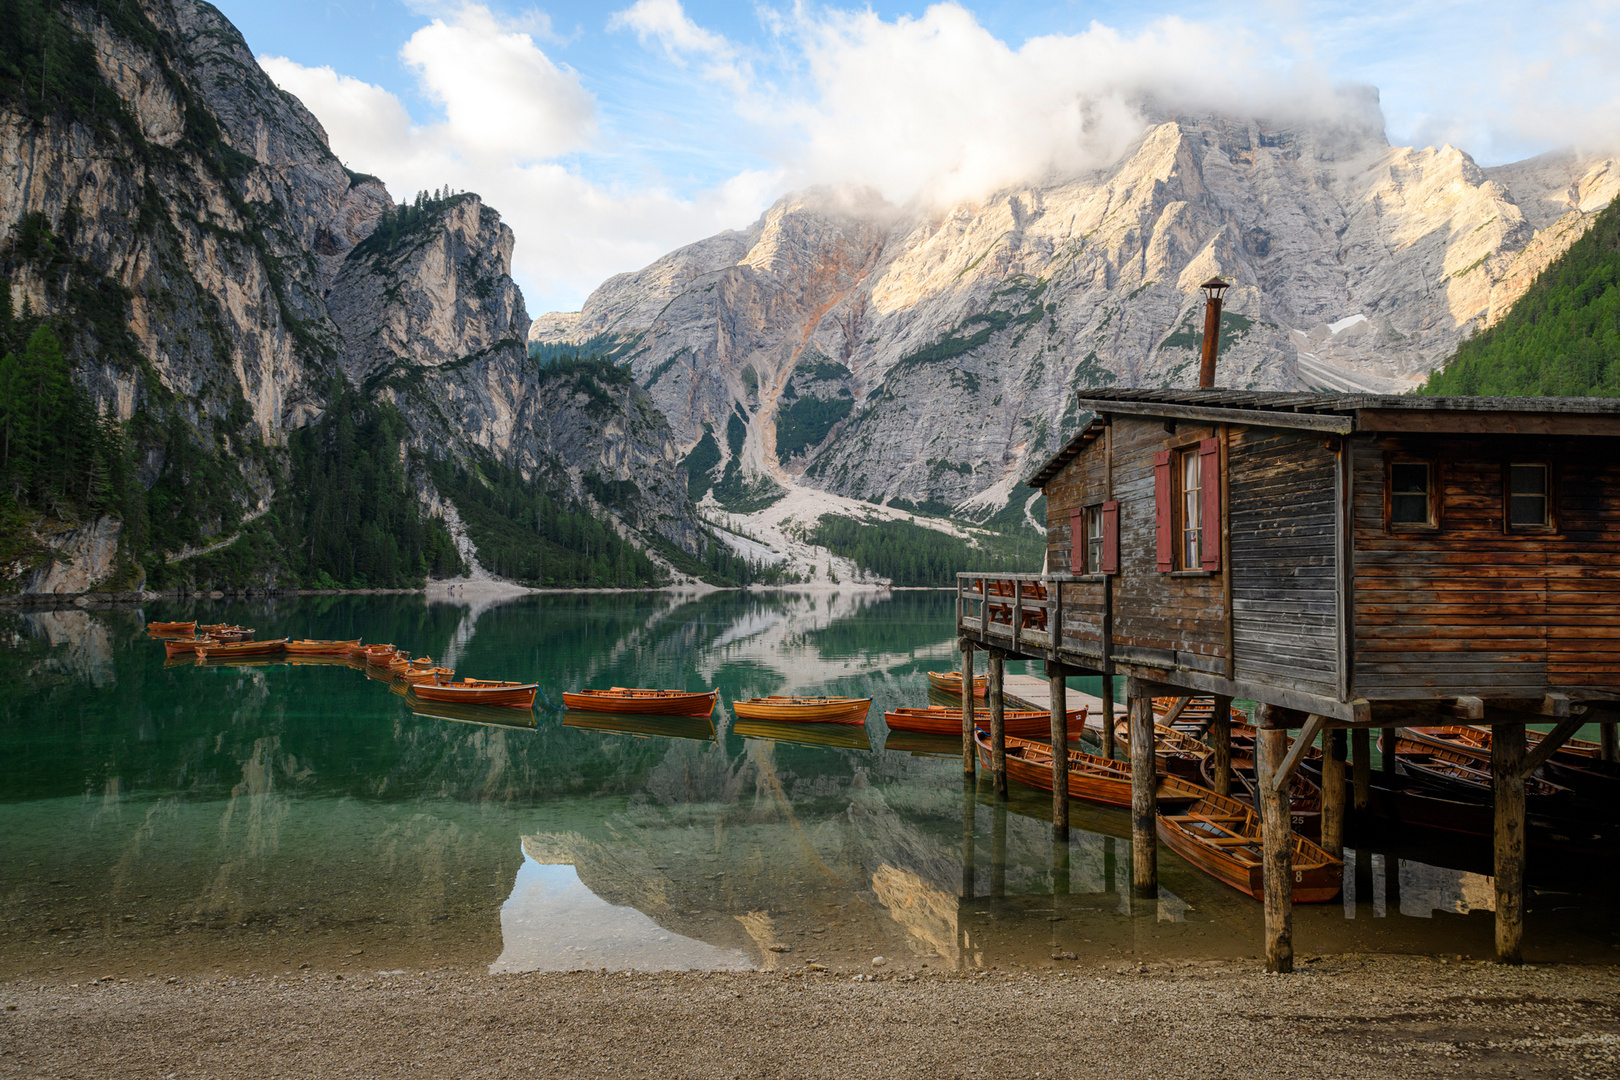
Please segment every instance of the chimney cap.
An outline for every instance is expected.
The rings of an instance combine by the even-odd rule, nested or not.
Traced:
[[[1203,283],[1200,287],[1212,296],[1218,298],[1224,291],[1230,287],[1230,283],[1223,280],[1217,276]]]

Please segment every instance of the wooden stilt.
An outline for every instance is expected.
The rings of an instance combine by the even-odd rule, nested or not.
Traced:
[[[1209,733],[1209,742],[1213,750],[1212,768],[1215,790],[1221,795],[1229,795],[1231,784],[1231,745],[1230,741],[1231,723],[1231,698],[1216,696]]]
[[[1390,787],[1394,786],[1392,782],[1396,774],[1396,756],[1394,751],[1397,734],[1396,729],[1392,727],[1386,727],[1381,730],[1381,744],[1384,749],[1381,752],[1381,771],[1383,775],[1384,786]]]
[[[1005,801],[994,801],[992,812],[991,892],[994,897],[1005,896],[1006,886],[1007,856],[1007,809]]]
[[[1494,725],[1491,742],[1495,824],[1494,830],[1495,938],[1497,959],[1499,963],[1518,964],[1522,962],[1525,846],[1525,787],[1524,782],[1525,728],[1522,723]]]
[[[964,777],[963,790],[962,834],[962,897],[972,898],[975,894],[976,876],[976,819],[977,787],[976,780]]]
[[[961,666],[962,684],[964,688],[962,710],[962,763],[964,775],[970,777],[976,775],[977,754],[974,739],[975,715],[975,696],[972,691],[974,684],[974,646],[971,640],[964,638],[961,642]]]
[[[988,696],[992,750],[992,766],[995,796],[1000,799],[1005,799],[1008,793],[1005,752],[1004,703],[1004,656],[999,650],[990,650],[988,668]]]
[[[1370,734],[1367,728],[1354,728],[1351,738],[1353,754],[1352,768],[1353,778],[1353,808],[1359,812],[1367,811],[1370,800]]]
[[[1286,777],[1279,785],[1276,773],[1288,751],[1288,732],[1280,728],[1266,728],[1264,714],[1272,708],[1262,704],[1257,749],[1256,771],[1262,806],[1262,844],[1266,965],[1269,972],[1286,973],[1293,971],[1292,921],[1293,835]]]
[[[1323,782],[1321,829],[1321,845],[1328,853],[1339,859],[1343,859],[1346,791],[1345,763],[1346,737],[1343,728],[1324,733]]]
[[[1068,742],[1066,685],[1063,666],[1056,664],[1048,664],[1050,695],[1050,713],[1052,753],[1053,819],[1054,840],[1062,840],[1066,847],[1069,832],[1069,777],[1067,751]]]
[[[1132,679],[1128,683],[1127,699],[1129,715],[1130,751],[1132,782],[1132,886],[1134,897],[1149,899],[1157,897],[1156,830],[1156,762],[1152,702],[1149,690]]]
[[[1105,671],[1101,680],[1101,716],[1102,724],[1101,747],[1101,756],[1112,759],[1116,756],[1114,712],[1115,712],[1114,687],[1114,679],[1109,665],[1105,665]]]
[[[1612,763],[1620,761],[1620,743],[1617,743],[1617,724],[1611,720],[1600,725],[1600,732],[1601,760]]]

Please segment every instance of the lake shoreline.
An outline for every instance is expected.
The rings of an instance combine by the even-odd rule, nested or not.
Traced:
[[[698,597],[721,592],[804,595],[832,595],[858,593],[954,592],[953,586],[894,586],[865,583],[805,583],[786,585],[715,586],[702,583],[640,588],[537,588],[472,579],[465,581],[450,579],[415,588],[318,590],[312,589],[275,589],[201,592],[151,591],[111,593],[24,593],[0,595],[0,609],[39,610],[70,608],[110,609],[163,602],[182,603],[209,600],[254,600],[315,597],[422,595],[432,601],[497,600],[532,595],[687,594]]]
[[[471,969],[330,973],[296,969],[248,975],[126,977],[79,984],[12,979],[0,984],[0,1054],[14,1075],[178,1076],[257,1075],[626,1075],[794,1077],[1032,1075],[1180,1077],[1290,1075],[1307,1068],[1311,1077],[1613,1075],[1620,1051],[1620,968],[1610,965],[1509,966],[1406,956],[1354,954],[1305,958],[1294,976],[1266,976],[1254,960],[1062,966],[1045,972],[854,976],[833,972],[485,974]]]

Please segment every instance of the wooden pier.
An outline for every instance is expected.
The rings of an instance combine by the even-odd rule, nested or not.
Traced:
[[[1047,495],[1048,554],[1043,574],[958,574],[957,617],[964,679],[986,653],[996,792],[1007,791],[1000,715],[1009,692],[1036,702],[1041,679],[1009,685],[1006,659],[1043,660],[1054,742],[1063,736],[1064,676],[1103,675],[1095,716],[1118,715],[1112,677],[1125,675],[1132,777],[1133,891],[1147,897],[1157,892],[1154,697],[1212,696],[1215,708],[1208,736],[1223,784],[1230,755],[1228,709],[1234,697],[1257,701],[1256,769],[1263,833],[1268,969],[1292,970],[1290,782],[1308,748],[1323,744],[1322,841],[1330,856],[1343,855],[1345,811],[1370,808],[1372,740],[1393,748],[1398,726],[1461,723],[1489,727],[1494,788],[1497,954],[1504,963],[1520,961],[1525,857],[1525,782],[1583,723],[1603,724],[1603,760],[1614,762],[1620,703],[1620,402],[1598,399],[1462,399],[1196,390],[1088,392],[1077,403],[1096,417],[1027,482]],[[1054,831],[1067,835],[1067,767],[1053,754]],[[963,701],[964,770],[971,773],[975,702]],[[1530,749],[1525,724],[1557,725]],[[1113,723],[1099,732],[1106,755],[1115,756]],[[1395,754],[1384,754],[1384,785],[1394,781]]]

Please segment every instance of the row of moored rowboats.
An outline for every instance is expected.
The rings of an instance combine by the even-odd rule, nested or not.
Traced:
[[[147,627],[152,636],[163,639],[167,656],[172,659],[194,656],[202,663],[279,656],[338,659],[386,674],[410,687],[408,693],[425,702],[532,709],[539,684],[469,678],[456,680],[454,669],[434,665],[429,656],[412,657],[409,652],[389,644],[364,644],[360,639],[340,640],[292,639],[253,640],[256,631],[232,625],[186,622],[152,622]]]

